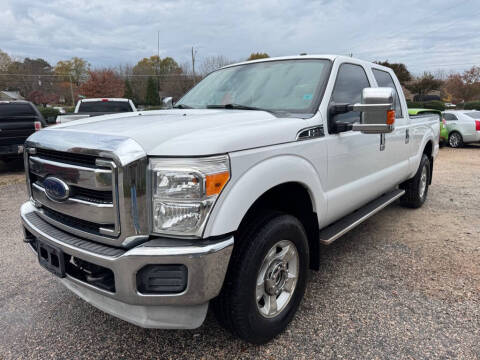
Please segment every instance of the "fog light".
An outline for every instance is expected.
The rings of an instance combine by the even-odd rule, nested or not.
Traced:
[[[173,265],[169,264],[167,265],[164,264],[160,265],[148,265],[142,268],[136,275],[137,285],[137,289],[140,293],[147,294],[163,294],[180,293],[186,289],[188,272],[186,265]]]

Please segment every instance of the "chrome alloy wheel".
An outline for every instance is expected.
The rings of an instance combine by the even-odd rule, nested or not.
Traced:
[[[256,301],[257,307],[261,315],[267,318],[273,318],[283,311],[291,299],[296,286],[299,270],[299,256],[295,245],[290,240],[281,240],[274,245],[267,253],[264,259],[257,276],[256,289]]]
[[[428,166],[423,166],[421,176],[420,178],[419,195],[420,198],[423,199],[426,189],[428,180],[427,167]]]
[[[456,133],[451,134],[449,140],[449,144],[452,148],[456,148],[460,146],[461,138],[459,134],[455,132]]]

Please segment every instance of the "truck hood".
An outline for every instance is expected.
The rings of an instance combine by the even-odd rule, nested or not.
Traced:
[[[199,109],[183,110],[174,109],[167,110],[117,114],[83,119],[51,127],[44,131],[49,132],[57,132],[57,136],[65,136],[80,137],[81,133],[104,135],[132,139],[141,146],[148,155],[171,156],[193,156],[217,154],[295,141],[298,130],[306,126],[306,120],[298,118],[280,118],[264,111],[212,109]]]

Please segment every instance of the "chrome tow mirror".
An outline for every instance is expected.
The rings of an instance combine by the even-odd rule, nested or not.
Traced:
[[[389,133],[394,130],[395,116],[395,94],[393,88],[382,87],[377,88],[364,88],[362,92],[361,103],[354,104],[352,110],[361,112],[361,119],[359,123],[355,123],[351,126],[353,131],[360,131],[366,134],[376,134]]]
[[[166,97],[162,99],[162,102],[163,108],[170,109],[174,108],[173,107],[173,98],[171,97]]]

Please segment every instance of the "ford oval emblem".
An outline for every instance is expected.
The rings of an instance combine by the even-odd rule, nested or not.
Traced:
[[[47,177],[43,182],[43,184],[47,197],[54,201],[60,202],[68,199],[70,192],[70,188],[65,182],[60,179],[53,177]]]

